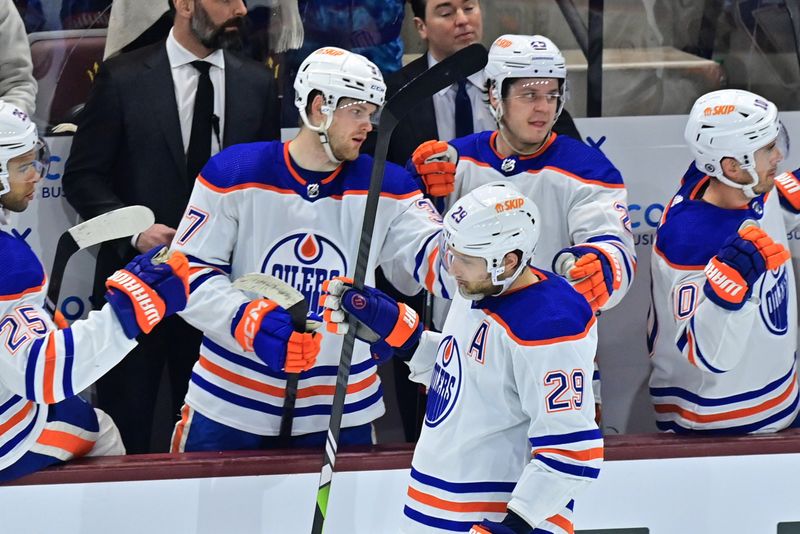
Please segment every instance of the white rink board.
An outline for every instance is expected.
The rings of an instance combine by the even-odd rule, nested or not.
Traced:
[[[577,125],[587,143],[597,145],[621,171],[629,191],[629,206],[639,261],[637,277],[631,290],[622,303],[601,318],[599,357],[603,383],[603,427],[607,434],[656,431],[647,390],[649,361],[645,345],[647,311],[649,300],[649,260],[652,238],[664,205],[677,189],[679,181],[692,159],[682,139],[686,116],[652,116],[576,119]],[[36,200],[26,212],[12,218],[12,230],[25,237],[49,270],[57,239],[64,230],[77,222],[78,218],[63,197],[60,178],[71,141],[70,137],[48,137],[54,158],[48,178],[41,184]],[[94,266],[93,251],[81,251],[70,261],[62,289],[62,302],[66,301],[65,316],[69,319],[77,318],[88,312]],[[800,143],[800,111],[780,114],[796,146]],[[800,149],[795,149],[784,166],[784,171],[800,168]],[[795,256],[800,256],[800,234],[789,236]]]
[[[309,474],[130,482],[7,487],[0,488],[0,531],[17,534],[108,534],[220,534],[309,534],[319,474]],[[800,521],[800,454],[716,457],[605,462],[599,480],[578,498],[575,509],[576,530],[648,527],[651,534],[701,533],[706,534],[753,533],[764,534],[775,533],[779,522]],[[340,472],[334,476],[326,534],[381,534],[398,532],[409,470]]]

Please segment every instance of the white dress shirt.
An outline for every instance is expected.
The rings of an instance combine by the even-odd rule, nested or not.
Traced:
[[[473,124],[474,132],[496,129],[496,124],[489,110],[488,95],[484,92],[486,79],[483,69],[467,78],[468,82],[466,86],[468,95],[471,102],[473,114]],[[439,139],[448,141],[455,138],[455,99],[458,88],[457,82],[433,95],[433,100]],[[438,63],[429,52],[427,55],[429,68]]]
[[[225,92],[224,73],[225,65],[222,50],[216,50],[204,58],[199,58],[178,43],[171,29],[166,42],[166,48],[172,75],[181,129],[184,153],[188,150],[191,132],[196,92],[199,78],[199,71],[190,63],[199,60],[205,61],[213,65],[209,70],[209,74],[214,90],[214,113],[219,119],[219,131],[212,132],[211,155],[214,155],[220,151],[220,144],[223,137],[225,119],[224,114]]]

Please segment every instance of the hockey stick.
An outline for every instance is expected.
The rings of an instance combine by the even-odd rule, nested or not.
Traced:
[[[415,78],[398,91],[383,107],[378,127],[374,160],[363,220],[353,285],[357,289],[363,289],[377,209],[383,182],[388,147],[392,132],[402,118],[420,102],[461,79],[481,70],[487,64],[487,50],[481,45],[476,43],[457,52]],[[357,322],[351,314],[349,318],[349,328],[343,342],[328,432],[323,465],[320,476],[312,534],[321,534],[324,524],[338,443],[350,370]]]
[[[272,300],[285,309],[290,314],[294,330],[300,332],[310,332],[322,325],[318,321],[307,321],[308,302],[300,291],[273,276],[261,273],[250,273],[237,278],[233,283],[233,287],[241,290],[250,292]],[[299,373],[287,373],[284,402],[280,428],[279,438],[281,445],[288,446],[292,431],[293,417],[299,381]]]
[[[144,206],[135,205],[121,208],[105,213],[74,226],[63,233],[58,241],[52,267],[49,274],[49,285],[45,303],[45,307],[55,318],[60,291],[67,264],[72,255],[80,250],[111,240],[132,236],[145,230],[154,224],[155,219],[152,211]]]

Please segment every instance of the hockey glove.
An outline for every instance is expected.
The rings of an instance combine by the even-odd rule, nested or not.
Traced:
[[[172,252],[166,262],[153,261],[156,254],[166,251],[165,247],[156,247],[136,257],[122,269],[117,271],[106,280],[107,291],[105,297],[111,306],[120,322],[127,337],[132,339],[141,333],[149,333],[157,323],[166,317],[185,308],[189,294],[188,275],[189,268],[187,259],[181,252]]]
[[[599,247],[584,245],[579,245],[562,249],[555,257],[553,261],[554,270],[559,274],[566,277],[576,290],[584,296],[595,313],[605,305],[614,291],[620,287],[622,279],[621,270],[617,258]]]
[[[313,368],[320,351],[322,336],[316,333],[302,333],[294,331],[290,314],[276,303],[268,299],[258,299],[242,304],[233,319],[231,329],[232,334],[245,352],[254,352],[271,370],[283,370],[287,373],[298,373]]]
[[[750,297],[753,285],[764,272],[776,269],[790,258],[790,253],[782,244],[776,243],[758,226],[747,226],[726,240],[717,255],[711,258],[704,270],[707,280],[704,286],[704,293],[709,300],[726,309],[738,311]]]
[[[513,512],[509,511],[503,521],[499,523],[487,520],[483,520],[480,524],[474,525],[471,529],[469,534],[531,534],[534,530],[531,526],[520,517]]]
[[[328,330],[337,334],[346,334],[349,326],[345,313],[350,313],[359,321],[356,333],[357,338],[369,344],[374,359],[381,363],[391,358],[395,350],[408,351],[417,343],[422,333],[423,329],[417,313],[409,306],[397,302],[379,290],[368,287],[358,290],[352,287],[352,280],[340,276],[323,283],[323,294],[320,298],[320,305],[325,308],[323,315]]]
[[[444,141],[431,140],[423,143],[414,151],[411,158],[416,172],[422,180],[429,195],[433,197],[442,197],[446,196],[454,191],[456,167],[458,156],[456,149]]]

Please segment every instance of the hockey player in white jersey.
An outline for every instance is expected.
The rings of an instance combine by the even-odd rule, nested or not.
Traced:
[[[446,262],[459,287],[441,333],[417,333],[419,344],[410,363],[412,379],[429,386],[425,423],[414,453],[401,531],[408,534],[464,532],[504,534],[573,533],[572,514],[575,494],[598,476],[603,456],[603,440],[595,421],[591,376],[596,344],[596,319],[589,305],[562,277],[529,265],[541,234],[548,231],[535,204],[506,181],[480,186],[457,201],[444,217]],[[398,306],[372,287],[359,291],[338,279],[326,286],[330,294],[323,299],[333,321],[345,322],[345,312],[351,313],[360,321],[357,336],[367,339],[390,336]]]
[[[102,411],[94,409],[77,395],[120,361],[136,344],[136,336],[151,329],[161,319],[183,308],[188,296],[188,262],[181,254],[171,255],[168,263],[153,265],[151,258],[158,250],[140,256],[109,278],[108,305],[72,325],[59,329],[43,307],[48,283],[43,266],[24,239],[7,231],[11,213],[24,211],[35,196],[37,184],[47,172],[49,161],[46,144],[38,136],[36,127],[24,112],[0,99],[0,222],[6,229],[0,230],[0,256],[2,260],[0,283],[0,481],[16,478],[76,457],[124,454],[124,447],[114,422]],[[149,313],[149,308],[158,309],[158,314]]]
[[[255,143],[230,147],[211,159],[198,178],[172,247],[187,254],[192,269],[191,296],[182,317],[205,333],[198,362],[194,367],[182,415],[173,436],[172,451],[269,448],[278,443],[287,372],[301,372],[290,446],[323,445],[331,411],[342,339],[333,335],[293,333],[287,312],[266,299],[255,300],[232,286],[231,281],[251,271],[271,274],[300,290],[316,312],[323,281],[334,276],[353,276],[372,163],[371,157],[358,153],[372,126],[371,120],[384,102],[385,86],[378,68],[364,57],[332,46],[316,50],[301,65],[295,82],[296,104],[304,125],[291,142]],[[367,268],[367,283],[374,283],[374,268],[383,264],[388,278],[415,292],[423,285],[441,297],[449,297],[438,247],[442,218],[422,194],[413,178],[399,166],[388,164],[386,170]],[[370,347],[359,342],[356,346],[345,404],[340,444],[367,444],[373,441],[371,423],[385,412],[376,360],[389,357],[392,349],[381,344]]]
[[[567,96],[565,60],[559,50],[550,39],[542,36],[504,35],[493,41],[485,69],[491,110],[497,122],[497,130],[478,133],[450,141],[429,141],[421,145],[413,154],[411,163],[426,185],[427,191],[433,197],[445,197],[448,206],[476,187],[497,180],[508,180],[539,205],[547,225],[533,260],[534,265],[550,265],[559,274],[567,277],[579,292],[585,296],[595,310],[608,309],[620,302],[633,280],[636,264],[634,245],[627,208],[627,193],[620,173],[601,152],[567,136],[559,136],[551,130],[563,107]]]
[[[787,152],[775,105],[760,96],[741,90],[720,90],[701,96],[691,110],[684,136],[695,158],[664,214],[656,234],[651,265],[652,287],[648,337],[652,367],[650,389],[658,427],[662,431],[735,434],[773,432],[788,427],[798,414],[798,390],[796,370],[797,317],[794,274],[789,259],[787,232],[800,226],[800,181],[790,172],[776,177],[778,164]]]

